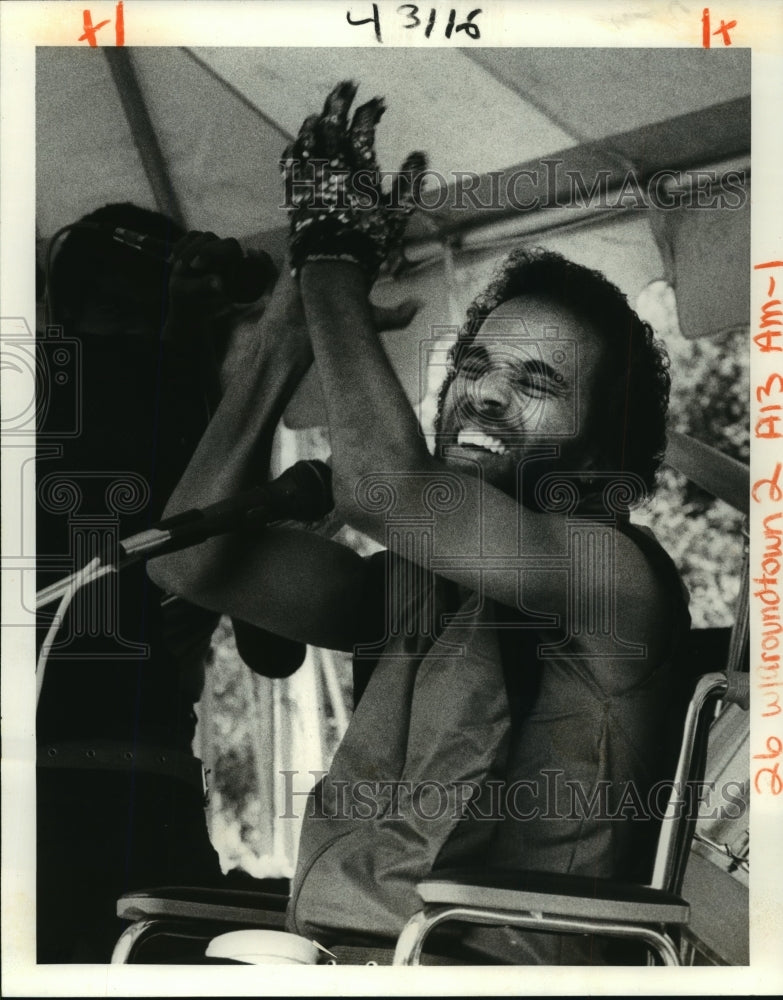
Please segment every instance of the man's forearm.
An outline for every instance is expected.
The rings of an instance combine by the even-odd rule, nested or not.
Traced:
[[[394,372],[374,329],[365,280],[361,270],[353,264],[338,262],[311,262],[302,269],[301,288],[308,329],[326,402],[330,432],[336,501],[350,504],[356,480],[364,474],[417,469],[429,463],[429,456],[413,410]]]
[[[166,507],[165,517],[216,502],[262,482],[267,478],[273,436],[286,405],[312,361],[312,351],[304,327],[304,317],[294,292],[281,288],[273,297],[260,323],[255,339],[249,342],[235,378],[228,388]],[[230,558],[235,541],[228,536],[211,539],[197,548],[157,559],[152,574],[162,584],[186,577],[191,580],[220,570]],[[290,282],[288,275],[281,275],[280,281]]]

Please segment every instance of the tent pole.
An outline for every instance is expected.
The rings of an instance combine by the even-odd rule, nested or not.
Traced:
[[[169,216],[183,229],[188,228],[151,120],[130,55],[125,48],[105,46],[101,49],[106,58],[145,172],[150,183],[158,210]]]

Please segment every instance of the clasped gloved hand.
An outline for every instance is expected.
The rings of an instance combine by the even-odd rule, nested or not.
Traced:
[[[283,153],[281,167],[286,183],[286,202],[290,218],[290,252],[293,273],[297,275],[305,262],[316,260],[346,260],[360,265],[372,284],[388,254],[400,241],[408,218],[415,206],[415,194],[426,166],[426,156],[419,151],[409,154],[387,193],[381,191],[380,174],[374,151],[375,128],[385,110],[383,99],[375,98],[357,108],[349,125],[348,114],[358,86],[351,82],[341,82],[328,96],[321,114],[307,117],[296,139]]]
[[[169,308],[177,317],[207,319],[224,314],[233,304],[253,302],[272,286],[277,276],[277,270],[270,256],[264,251],[244,250],[235,238],[221,239],[211,232],[190,231],[177,242],[173,250],[173,263],[169,285]]]

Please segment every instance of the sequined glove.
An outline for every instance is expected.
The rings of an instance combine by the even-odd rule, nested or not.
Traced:
[[[423,152],[411,153],[393,179],[390,192],[382,193],[374,146],[375,128],[385,110],[383,99],[376,98],[359,107],[348,124],[348,113],[357,89],[353,82],[343,82],[333,89],[326,100],[322,114],[307,117],[295,141],[284,151],[281,166],[286,185],[286,203],[290,219],[290,253],[293,273],[297,275],[305,262],[316,260],[345,260],[359,265],[373,283],[382,264],[400,241],[409,216],[415,207],[415,195],[427,162]]]

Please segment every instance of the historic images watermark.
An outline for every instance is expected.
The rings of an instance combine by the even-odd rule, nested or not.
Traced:
[[[62,458],[68,444],[83,436],[85,414],[83,345],[78,338],[67,336],[63,326],[49,323],[37,336],[23,317],[2,317],[0,363],[7,377],[9,403],[3,414],[4,456],[19,484],[21,496],[28,492],[36,497],[38,540],[33,529],[31,504],[21,503],[6,516],[18,517],[18,529],[13,536],[15,550],[4,552],[2,571],[10,586],[16,574],[34,579],[38,593],[35,606],[25,603],[29,588],[19,583],[23,605],[18,621],[5,623],[29,628],[34,619],[52,628],[52,642],[46,644],[50,656],[59,660],[116,659],[146,659],[150,646],[123,638],[120,626],[120,582],[118,573],[110,573],[101,588],[73,605],[70,615],[61,615],[61,601],[74,595],[79,586],[93,579],[89,574],[77,580],[77,573],[97,559],[103,566],[117,563],[123,518],[146,509],[150,494],[149,482],[139,473],[125,469],[74,468]],[[56,550],[40,544],[42,522],[57,526],[58,546]],[[77,641],[85,637],[97,640],[90,651]]]
[[[281,819],[298,819],[305,815],[309,819],[374,821],[404,820],[411,813],[418,819],[426,821],[470,819],[480,821],[514,820],[523,821],[652,821],[677,818],[697,804],[699,819],[734,820],[741,818],[747,811],[747,786],[741,781],[696,781],[679,784],[667,779],[640,790],[634,781],[616,783],[600,779],[587,788],[583,782],[567,778],[563,769],[542,769],[538,777],[510,782],[491,779],[483,784],[469,780],[444,783],[438,780],[330,781],[331,794],[327,808],[316,791],[327,771],[308,771],[316,783],[316,790],[308,792],[293,790],[297,770],[280,770],[283,786]]]
[[[425,211],[454,210],[510,210],[525,211],[558,208],[602,210],[624,209],[695,210],[738,210],[744,208],[749,197],[746,170],[686,169],[662,169],[646,174],[630,169],[621,174],[603,168],[590,174],[589,182],[579,170],[566,168],[563,158],[542,158],[535,167],[520,167],[483,174],[468,170],[451,170],[447,175],[429,167],[416,172],[363,169],[350,173],[316,157],[302,163],[294,178],[289,171],[285,179],[285,198],[280,207],[302,202],[315,209],[370,211],[380,207],[410,211],[411,207]],[[329,167],[330,185],[324,187],[322,178],[325,168]]]

